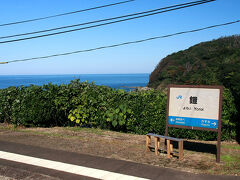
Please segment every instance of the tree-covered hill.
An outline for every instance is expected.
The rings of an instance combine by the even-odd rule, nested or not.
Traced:
[[[168,56],[161,60],[155,69],[151,74],[149,80],[148,86],[154,88],[160,89],[165,88],[168,84],[172,84],[211,85],[222,85],[226,88],[230,90],[235,102],[234,105],[238,110],[236,121],[238,129],[240,128],[240,60],[240,35],[234,35],[236,36],[225,37],[214,40],[208,42],[204,42],[193,46],[188,49],[174,53]],[[238,136],[239,140],[240,140],[240,135]]]
[[[221,38],[216,40],[201,43],[191,47],[189,49],[172,54],[162,59],[150,76],[148,86],[151,87],[160,89],[162,87],[166,87],[169,83],[176,84],[199,84],[216,85],[214,84],[223,85],[233,91],[240,91],[240,36],[234,36]]]

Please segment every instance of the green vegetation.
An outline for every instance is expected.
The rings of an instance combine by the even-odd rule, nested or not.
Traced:
[[[161,60],[153,72],[151,73],[148,86],[154,88],[159,89],[163,89],[169,84],[211,85],[222,85],[228,90],[225,93],[225,98],[224,103],[229,105],[222,108],[230,108],[231,108],[233,113],[225,114],[227,109],[223,109],[223,123],[226,125],[228,124],[229,128],[234,128],[235,130],[237,140],[240,142],[240,102],[240,35],[236,36],[226,37],[215,40],[208,42],[201,43],[191,47],[189,49],[172,54]],[[223,129],[224,132],[227,129]]]
[[[78,80],[74,80],[69,84],[55,85],[51,84],[40,86],[36,86],[32,85],[28,87],[11,87],[0,90],[0,121],[18,126],[33,127],[76,126],[98,128],[130,133],[145,134],[151,132],[161,134],[165,134],[166,102],[166,94],[160,90],[141,91],[127,92],[110,88],[105,86],[98,86],[93,83],[83,82],[82,83]],[[232,106],[233,100],[230,90],[226,89],[224,90],[223,113],[223,131],[222,140],[235,138],[236,134],[235,125],[230,118],[236,113],[235,106]],[[181,129],[170,129],[170,135],[177,137],[200,139],[207,140],[216,140],[216,133],[208,132],[196,131]]]
[[[225,155],[221,157],[223,161],[229,163],[237,161],[235,160],[237,159],[230,155]]]
[[[234,144],[236,145],[232,144],[234,145],[222,145],[223,148],[232,149],[240,150],[240,145]]]
[[[222,161],[226,164],[225,167],[225,169],[228,169],[232,171],[236,171],[235,173],[239,172],[240,168],[240,156],[235,154],[236,155],[231,154],[229,155],[222,155],[221,157]]]

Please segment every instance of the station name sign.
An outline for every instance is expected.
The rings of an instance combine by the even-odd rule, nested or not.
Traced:
[[[209,130],[213,130],[217,131],[221,125],[219,121],[221,114],[221,101],[222,87],[214,86],[184,86],[170,85],[168,92],[168,115],[167,122],[169,126],[173,126],[186,127],[192,129],[200,129],[198,128]]]
[[[166,126],[165,135],[168,135],[168,128],[170,127],[192,129],[210,131],[214,131],[218,133],[217,140],[217,146],[216,161],[220,163],[221,135],[222,97],[223,86],[210,86],[200,85],[196,86],[190,85],[169,85],[168,88],[167,116],[166,121]]]

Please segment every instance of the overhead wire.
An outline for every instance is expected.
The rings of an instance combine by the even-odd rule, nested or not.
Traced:
[[[236,21],[227,22],[227,23],[213,25],[201,28],[190,30],[184,31],[166,35],[161,36],[157,36],[145,39],[140,40],[132,41],[116,44],[94,48],[91,49],[81,50],[70,52],[58,54],[56,54],[45,56],[36,57],[23,59],[18,59],[9,61],[1,62],[0,63],[1,64],[5,64],[12,63],[29,61],[34,60],[45,59],[54,57],[63,56],[80,53],[95,51],[97,50],[110,48],[127,45],[132,44],[140,43],[153,40],[165,38],[179,35],[184,34],[196,32],[214,28],[218,27],[225,26],[233,24],[238,23],[240,22],[240,20],[236,20]]]
[[[8,26],[13,25],[26,23],[36,21],[48,19],[57,17],[69,15],[83,12],[88,11],[94,10],[107,7],[118,5],[131,2],[137,0],[128,0],[119,2],[116,3],[108,4],[100,6],[84,9],[70,12],[58,14],[49,16],[43,17],[32,19],[25,20],[21,21],[12,22],[8,23],[0,24],[0,27],[4,26]]]
[[[78,31],[93,28],[117,23],[131,20],[141,18],[158,14],[167,12],[172,11],[189,7],[203,4],[215,1],[217,0],[206,0],[199,2],[200,1],[196,1],[199,3],[195,3],[188,5],[174,8],[165,10],[163,11],[146,14],[129,18],[119,20],[115,21],[113,21],[105,23],[94,25],[81,28],[74,29],[63,31],[52,33],[35,36],[28,37],[24,38],[10,40],[4,41],[0,41],[0,44],[9,43],[14,42],[27,40],[39,38],[56,35]]]
[[[55,31],[57,30],[69,28],[81,26],[91,24],[103,22],[113,20],[120,19],[128,17],[135,16],[139,15],[146,14],[162,10],[167,9],[183,6],[192,4],[197,3],[208,1],[210,0],[198,0],[200,1],[195,1],[187,3],[179,4],[166,7],[154,9],[147,11],[140,12],[131,14],[127,14],[127,15],[120,16],[104,19],[97,20],[83,23],[71,25],[58,27],[44,30],[37,31],[24,33],[11,35],[5,36],[0,37],[0,39],[13,38],[13,37],[24,36],[33,34],[37,34],[51,31]]]

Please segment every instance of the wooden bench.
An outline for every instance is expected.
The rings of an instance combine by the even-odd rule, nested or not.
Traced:
[[[168,158],[172,157],[173,151],[173,146],[172,142],[174,141],[178,142],[178,152],[177,154],[179,158],[179,160],[182,160],[183,158],[183,139],[175,138],[172,137],[159,135],[151,133],[148,133],[146,136],[146,151],[150,151],[151,141],[151,136],[154,137],[155,150],[155,154],[158,155],[159,155],[159,152],[161,139],[165,139],[167,142],[167,156]]]

